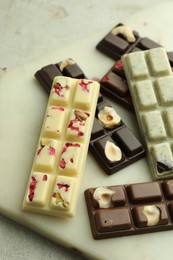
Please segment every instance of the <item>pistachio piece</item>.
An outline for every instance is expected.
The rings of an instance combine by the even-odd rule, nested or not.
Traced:
[[[97,201],[98,201],[100,209],[101,208],[109,208],[113,206],[112,200],[112,196],[114,193],[114,191],[106,187],[98,187],[94,192],[93,194],[93,198]]]
[[[59,204],[60,207],[68,208],[69,206],[69,202],[64,200],[61,195],[60,192],[56,192],[55,196],[56,194],[56,204]]]
[[[134,34],[131,28],[127,26],[121,25],[123,26],[118,26],[112,29],[111,33],[114,35],[122,34],[127,40],[129,43],[137,41],[136,40]]]
[[[67,59],[63,61],[62,61],[59,67],[62,72],[63,70],[66,66],[75,64],[75,62],[71,59]]]
[[[64,208],[69,208],[70,205],[69,202],[65,201],[63,201],[62,206],[63,204]]]
[[[79,121],[86,121],[88,117],[88,115],[82,111],[79,110],[75,110],[74,113],[76,117]]]
[[[158,224],[160,219],[160,212],[159,208],[154,205],[149,205],[151,206],[144,206],[143,213],[146,216],[147,220],[147,226],[153,226]]]
[[[122,157],[122,153],[120,148],[112,142],[111,141],[107,141],[105,147],[105,155],[109,161],[113,162],[120,161]]]
[[[120,116],[118,115],[114,109],[115,108],[105,106],[102,110],[100,110],[98,114],[98,118],[100,122],[103,126],[103,127],[108,128],[113,128],[115,126],[120,124],[121,120]]]

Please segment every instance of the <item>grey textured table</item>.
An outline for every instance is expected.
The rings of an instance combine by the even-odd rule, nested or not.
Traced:
[[[143,1],[133,0],[129,1],[125,0],[120,1],[116,0],[103,1],[97,0],[90,0],[86,1],[76,0],[35,0],[31,1],[27,0],[1,0],[0,3],[0,58],[0,66],[1,72],[5,69],[7,71],[36,59],[41,56],[60,48],[65,45],[86,37],[104,28],[108,30],[112,28],[116,23],[121,22],[128,16],[132,15],[146,7],[153,4],[161,3],[163,1],[157,0],[147,0]],[[4,260],[43,259],[83,259],[83,258],[61,247],[33,232],[13,222],[5,217],[0,216],[0,259]]]

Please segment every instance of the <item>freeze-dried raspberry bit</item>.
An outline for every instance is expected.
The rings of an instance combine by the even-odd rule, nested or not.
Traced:
[[[86,81],[83,79],[79,82],[79,86],[83,89],[81,90],[89,92],[89,90],[88,85],[94,82],[92,81]]]
[[[119,70],[122,70],[123,69],[123,65],[122,60],[118,60],[115,65],[115,68]]]
[[[62,183],[57,183],[58,189],[60,189],[64,188],[65,192],[68,192],[70,185]]]
[[[35,177],[33,176],[32,175],[31,180],[29,187],[29,193],[28,198],[30,202],[32,202],[35,194],[36,184],[37,186],[37,181]]]

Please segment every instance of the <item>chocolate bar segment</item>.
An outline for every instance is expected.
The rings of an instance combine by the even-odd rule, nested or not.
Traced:
[[[100,81],[101,87],[101,93],[105,94],[126,108],[134,111],[133,103],[131,97],[128,86],[121,59],[122,55],[133,52],[149,50],[155,48],[161,47],[161,45],[149,38],[145,37],[141,37],[138,33],[126,26],[122,24],[118,24],[98,43],[96,47],[97,49],[113,59],[117,61],[108,71],[102,78]],[[172,52],[168,52],[169,61],[171,66],[173,66],[173,56]],[[109,43],[111,38],[111,44]],[[131,37],[128,36],[131,35]]]
[[[142,158],[145,156],[145,149],[141,143],[125,124],[121,118],[117,113],[113,107],[106,101],[103,98],[101,102],[98,101],[94,123],[91,136],[89,148],[93,155],[97,160],[99,164],[104,170],[108,175],[115,173]]]
[[[173,126],[173,74],[166,52],[164,48],[156,48],[147,51],[132,53],[124,55],[123,60],[125,72],[127,77],[131,94],[142,136],[147,148],[147,157],[153,179],[171,179],[173,176],[173,130],[172,132]]]
[[[78,197],[88,149],[90,136],[95,114],[95,110],[99,93],[99,83],[95,81],[85,79],[73,79],[69,77],[59,76],[54,78],[45,116],[36,151],[23,202],[23,210],[37,213],[63,217],[73,217],[75,213],[77,204]]]
[[[85,77],[84,73],[78,65],[73,59],[67,59],[61,62],[56,64],[56,65],[60,70],[63,75],[66,76],[74,78],[83,79],[81,78],[86,78],[86,75]]]
[[[108,56],[116,60],[121,59],[121,56],[126,53],[130,51],[137,45],[139,40],[140,40],[140,37],[137,32],[134,31],[130,28],[120,23],[121,24],[116,25],[97,45],[96,48]]]
[[[118,24],[113,28],[111,30],[105,37],[103,37],[96,46],[96,49],[105,54],[111,58],[117,61],[117,60],[121,60],[122,55],[132,52],[140,51],[143,50],[147,50],[155,48],[162,47],[162,46],[153,40],[147,37],[143,37],[139,35],[139,33],[127,26],[121,23],[119,24]],[[171,52],[170,54],[170,59],[171,57]]]
[[[110,97],[112,99],[117,102],[131,111],[134,111],[134,109],[127,81],[125,75],[122,62],[121,60],[118,60],[111,68],[103,77],[100,81],[101,89],[101,93],[106,95]]]
[[[169,180],[163,180],[163,181],[139,183],[124,185],[90,188],[85,191],[85,196],[88,213],[92,234],[94,239],[103,239],[117,237],[134,235],[169,230],[173,229],[173,187],[173,182]]]
[[[63,75],[59,69],[53,64],[50,64],[46,66],[41,69],[35,73],[35,77],[38,81],[48,94],[50,93],[50,90],[55,76],[61,76]]]
[[[133,133],[128,129],[126,125],[122,122],[116,126],[114,124],[117,116],[119,119],[119,117],[109,103],[105,100],[101,94],[99,94],[95,117],[93,126],[91,134],[90,145],[90,150],[93,154],[94,157],[98,160],[99,164],[107,174],[112,174],[144,157],[145,155],[145,150],[141,143],[137,139]],[[76,63],[72,59],[68,59],[63,62],[57,63],[58,68],[64,73],[65,69],[69,71],[75,71],[75,73],[71,73],[71,77],[76,75],[85,77],[85,75]],[[106,147],[111,146],[111,145],[118,150],[119,155],[121,152],[121,159],[111,161],[106,157],[105,153]],[[49,65],[44,67],[40,70],[36,74],[42,75],[42,79],[47,82],[45,86],[49,88],[48,80],[45,77],[52,79],[53,72],[49,70],[54,67],[51,66],[57,67],[54,65]],[[102,119],[104,116],[105,120],[99,120],[98,118],[99,112],[103,110],[106,106],[108,110],[113,111],[106,114],[102,113]],[[39,80],[44,89],[45,87],[43,83]],[[46,75],[42,72],[46,71],[47,73]],[[105,124],[106,120],[108,122]],[[108,117],[108,120],[105,118]]]
[[[46,66],[45,66],[36,72],[34,76],[49,95],[51,88],[55,76],[68,76],[68,77],[81,79],[86,77],[81,69],[78,65],[74,60],[70,58],[55,64],[50,64]]]

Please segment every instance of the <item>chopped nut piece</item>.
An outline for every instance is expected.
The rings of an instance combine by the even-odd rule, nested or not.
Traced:
[[[114,193],[114,191],[108,188],[102,187],[98,187],[94,192],[93,196],[95,200],[97,200],[99,204],[99,207],[102,208],[109,208],[113,206],[112,200],[112,196]]]
[[[70,206],[69,202],[65,201],[63,201],[62,205],[66,208],[68,208]]]
[[[153,226],[158,224],[160,219],[160,212],[159,208],[153,205],[149,206],[145,206],[143,212],[146,217],[148,222],[147,225],[148,226]]]
[[[110,160],[112,162],[120,161],[122,157],[122,154],[121,149],[112,142],[111,141],[107,141],[105,147],[105,154],[108,160]]]
[[[61,62],[60,66],[59,66],[61,71],[63,71],[63,70],[66,66],[75,64],[75,63],[72,59],[68,59],[66,60],[62,62]]]
[[[65,208],[68,208],[70,204],[69,203],[69,202],[64,200],[61,195],[60,192],[56,192],[56,203]]]
[[[131,43],[131,42],[135,42],[136,40],[136,39],[132,30],[130,27],[125,26],[121,25],[123,26],[118,26],[112,29],[111,33],[115,35],[122,34],[127,40],[127,41]]]
[[[88,115],[82,111],[78,110],[74,110],[76,111],[74,112],[76,117],[79,121],[86,121],[88,117]]]
[[[105,106],[98,114],[98,118],[100,122],[103,126],[103,127],[108,128],[113,128],[115,126],[120,124],[121,120],[121,119],[114,109],[111,107],[107,107]]]

